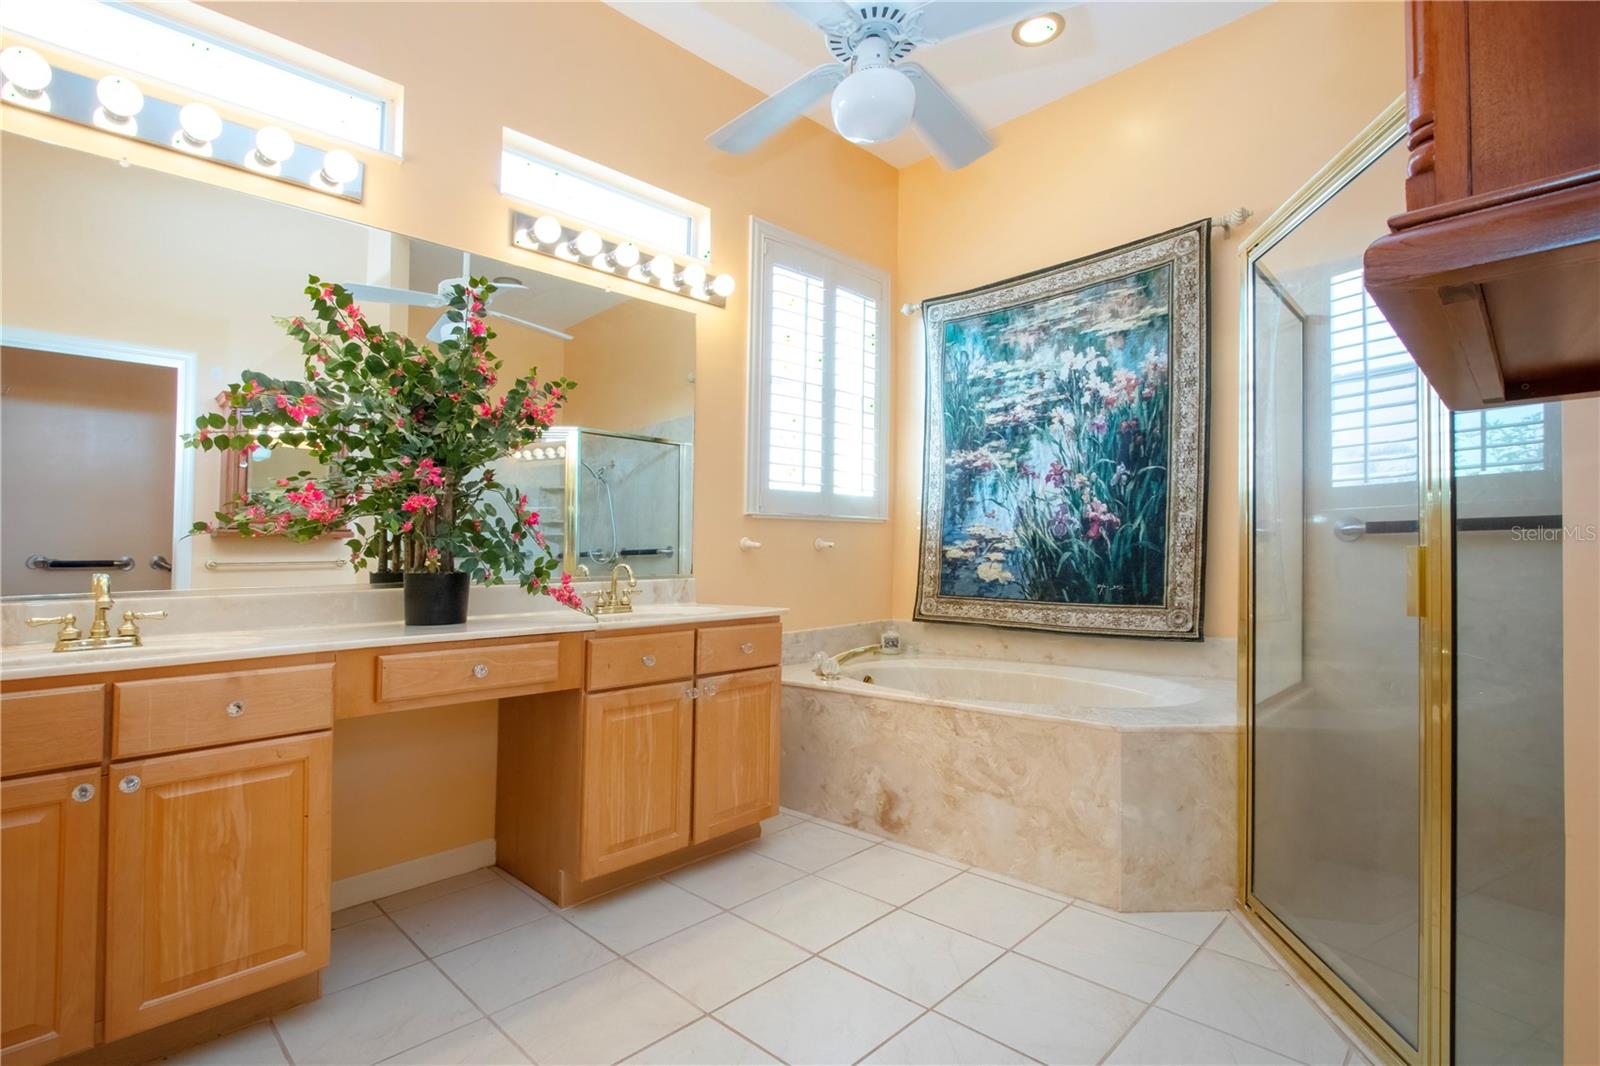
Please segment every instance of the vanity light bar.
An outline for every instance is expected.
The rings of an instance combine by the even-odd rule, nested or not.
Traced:
[[[354,202],[362,201],[366,167],[351,153],[341,147],[324,151],[297,143],[287,131],[274,125],[255,128],[227,120],[211,105],[201,102],[177,102],[146,94],[129,76],[113,75],[96,79],[51,65],[34,49],[12,45],[0,52],[0,99],[6,104],[31,110],[113,134],[251,172]]]
[[[626,278],[639,284],[656,287],[722,308],[735,287],[735,279],[729,274],[710,275],[702,264],[686,257],[681,261],[664,254],[645,255],[633,242],[608,240],[592,229],[569,224],[550,214],[534,216],[520,211],[512,211],[512,243],[517,247],[588,267],[608,276]]]

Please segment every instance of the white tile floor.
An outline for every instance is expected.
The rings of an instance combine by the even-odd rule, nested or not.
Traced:
[[[760,841],[622,892],[562,912],[497,870],[479,870],[335,914],[333,948],[322,999],[168,1060],[174,1064],[537,1063],[942,1063],[1344,1064],[1364,1061],[1325,1015],[1232,914],[1214,913],[1124,915],[787,811],[767,823]]]

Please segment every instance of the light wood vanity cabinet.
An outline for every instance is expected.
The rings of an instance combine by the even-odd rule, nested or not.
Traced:
[[[777,813],[778,794],[781,627],[774,619],[759,622],[592,634],[586,642],[586,691],[561,705],[504,703],[500,720],[497,860],[500,866],[563,906],[721,850],[758,834],[760,821]],[[577,818],[528,818],[524,811],[543,808],[574,812]]]
[[[0,1045],[6,1066],[33,1066],[90,1047],[94,1043],[103,789],[99,765],[81,772],[52,774],[5,781],[0,790],[0,942],[4,970],[0,972]]]
[[[499,865],[563,906],[749,840],[778,808],[780,627],[774,618],[748,622],[451,642],[419,648],[381,647],[226,663],[125,670],[8,683],[0,701],[0,844],[4,849],[0,1055],[4,1066],[35,1066],[100,1045],[107,1061],[150,1059],[146,1044],[174,1040],[172,1030],[149,1031],[202,1012],[254,1010],[261,997],[313,996],[312,976],[330,962],[333,721],[492,698],[501,704],[496,829]],[[217,1017],[210,1013],[173,1028],[200,1031]]]
[[[781,682],[777,666],[700,679],[694,713],[694,785],[692,839],[697,844],[777,814],[780,750],[779,725]]]
[[[324,968],[330,959],[331,733],[325,732],[111,764],[107,845],[106,1038],[116,1039]]]
[[[686,847],[690,842],[695,709],[690,686],[682,681],[588,695],[584,707],[581,877],[589,880]]]

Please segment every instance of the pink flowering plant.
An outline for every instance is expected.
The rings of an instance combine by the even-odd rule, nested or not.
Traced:
[[[345,289],[312,276],[305,291],[312,313],[279,321],[304,353],[306,380],[281,380],[248,370],[218,398],[218,411],[199,417],[188,446],[244,452],[259,447],[299,446],[327,468],[327,474],[298,473],[265,490],[244,493],[212,523],[196,523],[195,533],[225,528],[246,536],[281,535],[301,542],[353,527],[357,534],[347,541],[354,567],[418,573],[463,571],[479,584],[515,583],[577,609],[583,605],[549,545],[527,497],[498,482],[491,463],[542,438],[575,383],[561,377],[540,383],[532,376],[519,377],[499,391],[501,362],[489,348],[496,334],[489,326],[483,303],[496,288],[483,277],[451,289],[444,315],[457,328],[434,349],[368,321]]]

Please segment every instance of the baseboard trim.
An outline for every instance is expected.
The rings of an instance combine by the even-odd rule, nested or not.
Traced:
[[[486,838],[466,845],[360,874],[333,882],[331,888],[331,906],[335,911],[407,890],[494,864],[496,860],[496,842],[494,838]]]

